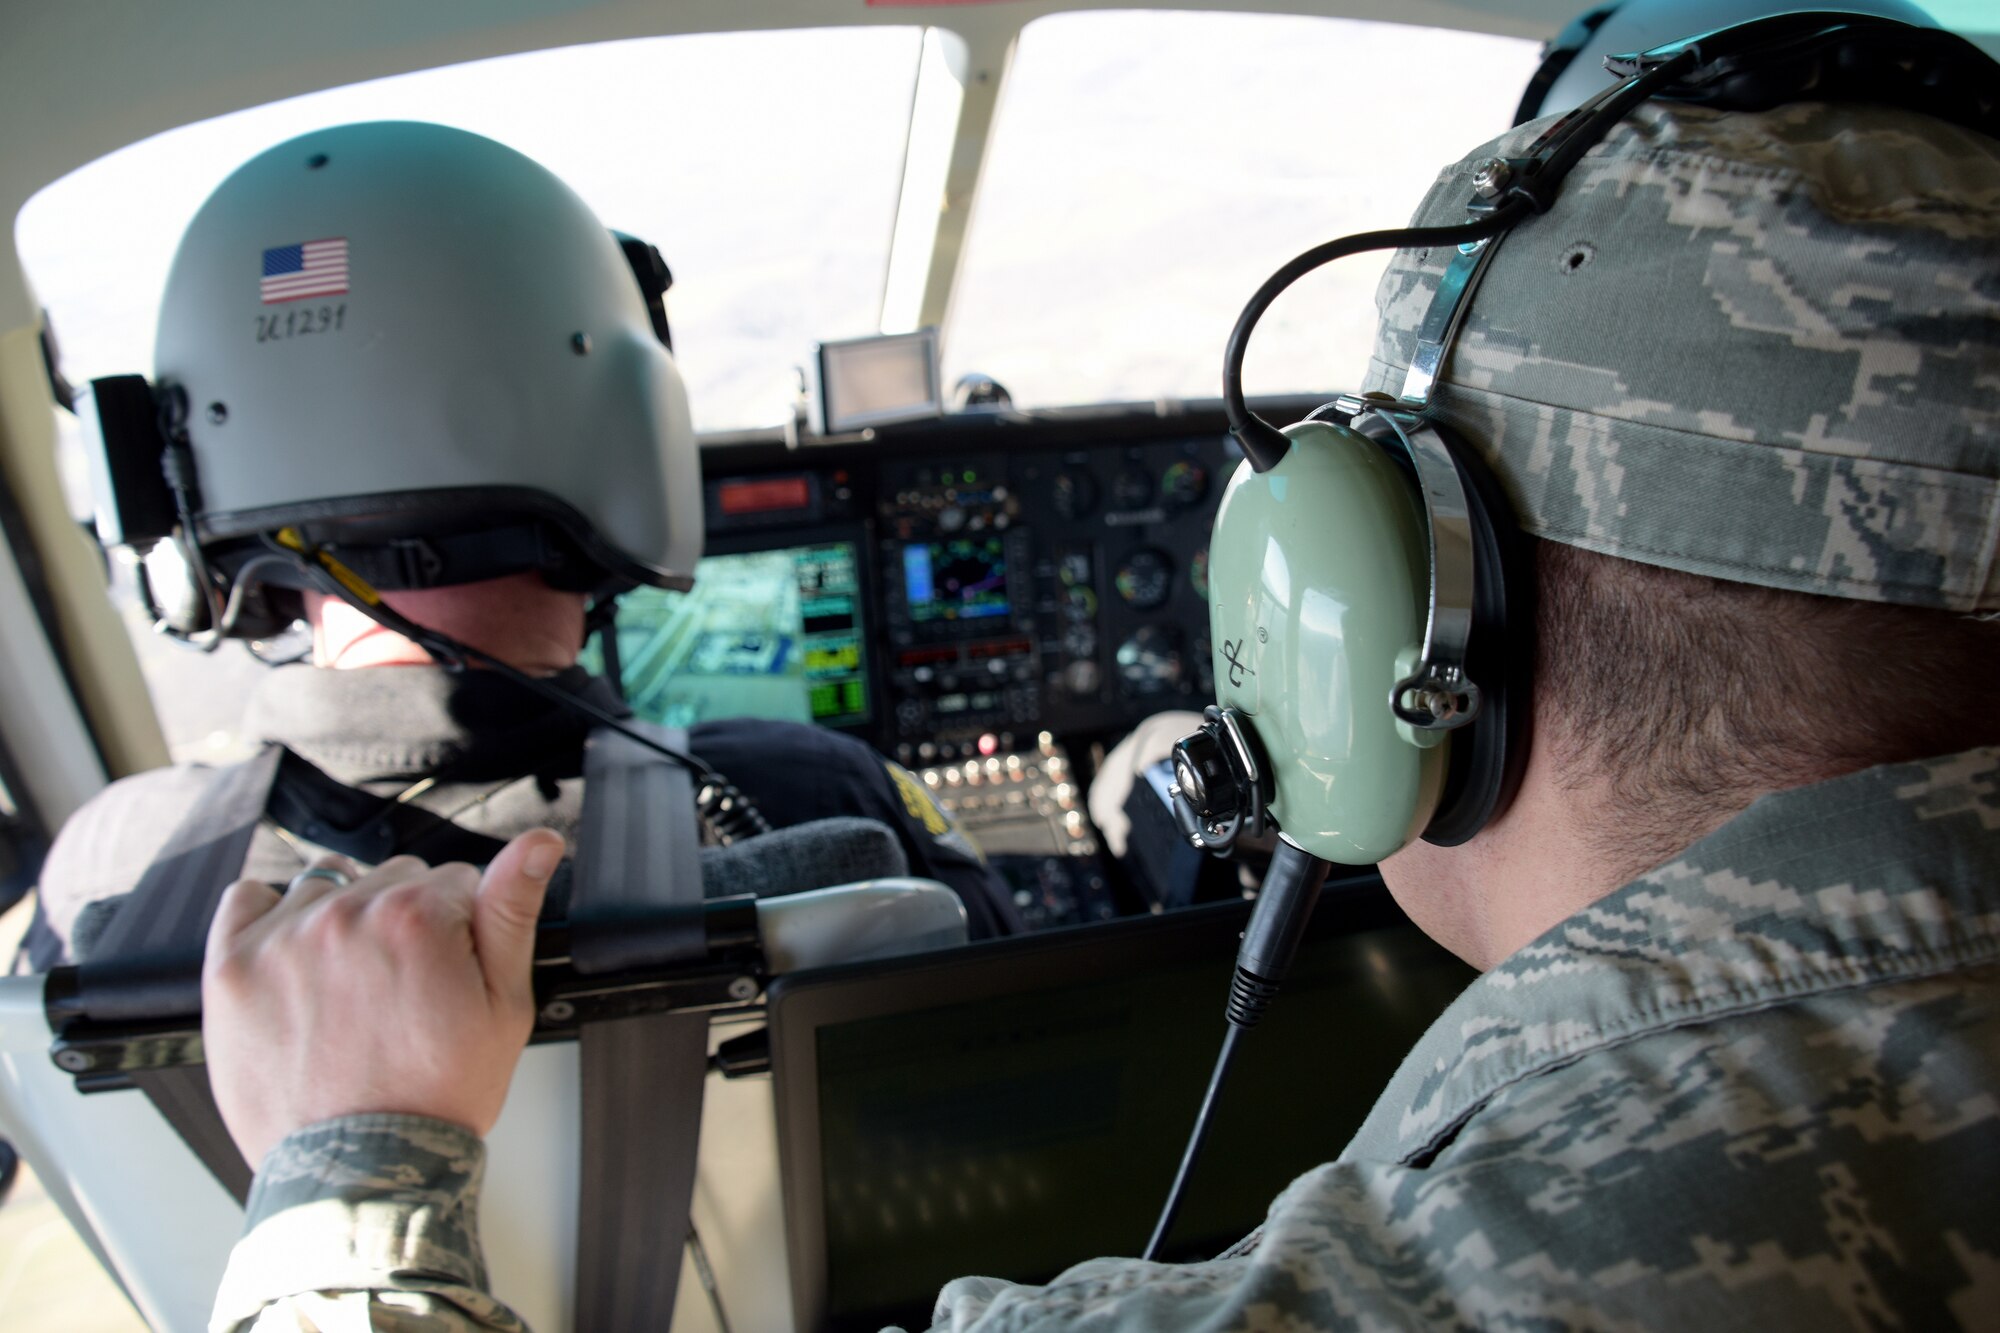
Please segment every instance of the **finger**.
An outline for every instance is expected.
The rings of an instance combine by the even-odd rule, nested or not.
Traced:
[[[431,874],[431,867],[421,857],[399,854],[364,872],[355,870],[348,885],[338,885],[322,878],[303,881],[286,894],[287,904],[297,895],[301,910],[331,899],[339,898],[338,911],[357,912],[371,899],[387,890]],[[341,858],[343,865],[335,868],[345,868],[353,865]]]
[[[549,881],[567,848],[563,837],[551,830],[539,829],[515,838],[489,863],[474,901],[473,936],[490,995],[512,997],[525,993],[531,974],[536,927]]]
[[[284,892],[284,901],[292,912],[302,910],[313,902],[359,879],[362,873],[356,864],[347,857],[331,853],[325,853],[315,858],[298,876],[294,876]],[[319,870],[336,872],[345,879],[345,883],[325,876],[310,873]]]
[[[429,873],[432,868],[423,858],[405,854],[389,858],[358,879],[353,886],[360,893],[371,894],[412,880]]]
[[[220,958],[244,931],[267,915],[279,905],[280,896],[277,890],[259,881],[246,879],[235,882],[226,889],[219,902],[209,930],[206,947],[206,958]]]

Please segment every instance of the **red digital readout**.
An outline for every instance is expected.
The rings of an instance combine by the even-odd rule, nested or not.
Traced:
[[[790,477],[723,483],[718,487],[717,500],[721,513],[730,516],[768,512],[777,510],[806,508],[810,502],[810,490],[806,477]]]

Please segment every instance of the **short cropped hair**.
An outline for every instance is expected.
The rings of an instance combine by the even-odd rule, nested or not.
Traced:
[[[2000,622],[1959,613],[1857,601],[1723,581],[1537,541],[1536,744],[1556,746],[1556,757],[1577,786],[1594,778],[1608,778],[1619,821],[1605,830],[1604,842],[1655,865],[1697,840],[1760,793],[1802,785],[1875,765],[1919,759],[2000,742],[2000,713],[1991,696],[2000,649]]]

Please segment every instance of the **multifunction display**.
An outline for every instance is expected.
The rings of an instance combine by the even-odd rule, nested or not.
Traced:
[[[1008,594],[1008,563],[1003,540],[991,538],[910,544],[903,549],[903,566],[906,597],[911,621],[919,623],[956,620],[966,621],[1008,616],[1010,609]]]
[[[618,607],[617,628],[621,674],[628,700],[637,715],[669,726],[686,727],[705,719],[748,716],[843,726],[868,722],[870,711],[860,569],[854,542],[836,541],[748,553],[707,557],[698,564],[695,589],[685,593],[645,588],[624,595]],[[591,668],[601,669],[602,660],[593,644]]]

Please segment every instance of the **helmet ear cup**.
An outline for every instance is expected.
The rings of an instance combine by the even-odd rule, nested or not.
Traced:
[[[1478,717],[1453,735],[1450,761],[1439,803],[1423,833],[1425,842],[1454,847],[1471,839],[1507,809],[1518,790],[1530,746],[1535,642],[1535,580],[1531,540],[1520,531],[1500,483],[1478,453],[1446,426],[1431,424],[1449,451],[1461,480],[1469,515],[1474,559],[1474,594],[1471,632],[1467,644],[1467,674],[1481,687],[1482,703]],[[1363,418],[1357,426],[1396,455],[1401,452],[1384,422]]]

